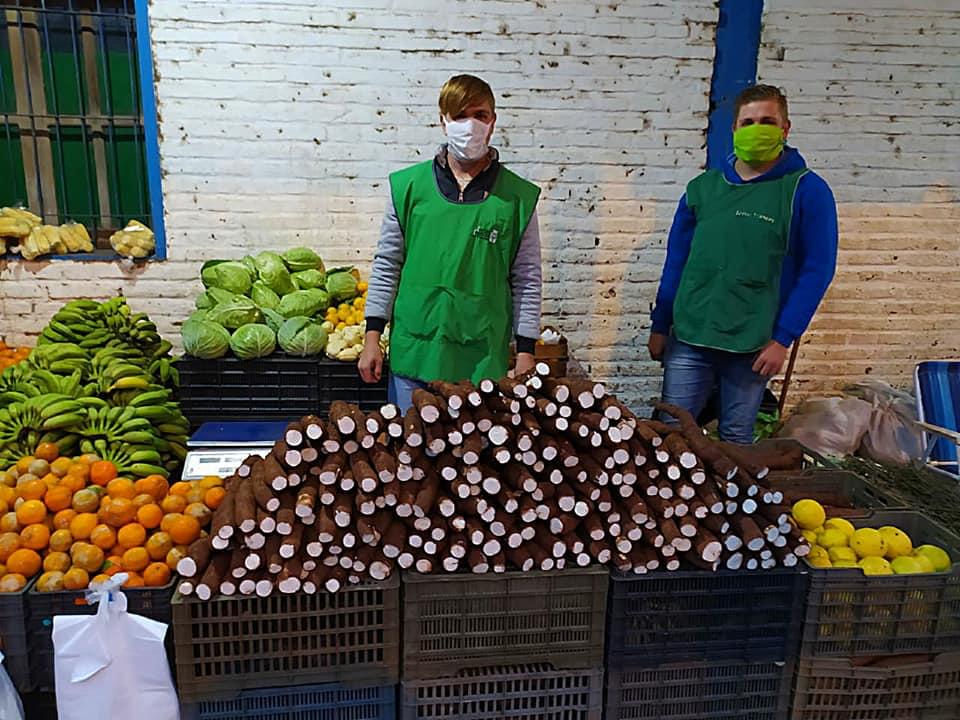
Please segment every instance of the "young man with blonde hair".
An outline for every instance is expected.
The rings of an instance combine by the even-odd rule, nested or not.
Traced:
[[[390,174],[389,198],[372,270],[366,307],[367,334],[358,367],[365,382],[379,381],[384,361],[378,342],[387,322],[391,322],[389,395],[405,411],[413,391],[431,381],[479,380],[485,377],[499,378],[507,374],[510,341],[516,336],[516,372],[524,372],[533,366],[533,348],[540,331],[541,277],[539,229],[535,210],[540,190],[500,164],[498,152],[489,145],[496,121],[495,99],[487,82],[470,75],[457,75],[446,81],[439,96],[440,124],[448,139],[431,159]]]
[[[698,415],[713,392],[719,390],[719,435],[725,440],[743,444],[752,442],[754,425],[768,379],[781,371],[789,347],[804,333],[834,275],[838,240],[836,205],[828,184],[808,168],[798,150],[785,144],[790,128],[786,96],[776,87],[758,84],[743,91],[735,101],[734,151],[722,169],[707,170],[689,183],[676,212],[668,240],[667,255],[654,309],[648,348],[652,359],[664,361],[663,399]]]

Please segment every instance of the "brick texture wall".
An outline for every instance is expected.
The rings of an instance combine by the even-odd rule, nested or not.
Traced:
[[[960,357],[960,203],[960,164],[956,152],[960,135],[960,6],[946,0],[905,3],[888,0],[817,0],[801,3],[767,0],[758,65],[758,80],[781,86],[789,95],[792,120],[791,140],[834,188],[840,219],[840,256],[837,276],[803,343],[797,366],[796,400],[808,395],[827,393],[868,375],[911,388],[913,366],[922,359]]]

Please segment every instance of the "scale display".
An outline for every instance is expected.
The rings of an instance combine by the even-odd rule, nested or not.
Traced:
[[[262,457],[271,451],[275,440],[281,438],[287,422],[267,422],[247,421],[243,422],[203,423],[187,442],[188,451],[182,476],[183,480],[194,480],[209,476],[229,477],[249,455],[256,454]]]

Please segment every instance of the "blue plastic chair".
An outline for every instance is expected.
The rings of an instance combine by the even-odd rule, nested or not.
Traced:
[[[918,424],[924,431],[924,449],[923,462],[930,468],[960,480],[960,395],[960,360],[930,361],[918,363],[915,372],[915,385],[917,402]]]

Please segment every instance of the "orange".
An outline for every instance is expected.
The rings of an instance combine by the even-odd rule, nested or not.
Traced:
[[[6,565],[9,572],[21,574],[28,578],[32,577],[38,573],[42,566],[42,561],[40,556],[35,550],[24,548],[17,549],[7,558]]]
[[[63,571],[57,570],[48,570],[39,577],[35,586],[36,591],[41,592],[58,592],[64,589],[63,579],[64,575]]]
[[[78,512],[84,513],[93,512],[100,506],[100,493],[96,490],[92,488],[86,488],[75,492],[72,498],[72,508]]]
[[[58,477],[61,478],[65,477],[69,472],[73,464],[69,458],[61,457],[52,461],[50,467],[51,472]]]
[[[160,525],[160,530],[164,532],[169,532],[171,525],[183,516],[181,513],[171,513],[164,515]]]
[[[197,486],[193,486],[189,492],[185,496],[189,504],[202,503],[205,494],[205,490]]]
[[[200,522],[194,517],[188,515],[184,515],[172,523],[168,532],[174,543],[188,545],[198,538],[200,534],[201,528]]]
[[[138,572],[144,570],[150,563],[150,558],[145,548],[141,547],[135,547],[126,550],[123,554],[122,559],[122,564],[125,571],[129,571]]]
[[[78,461],[74,460],[71,465],[68,474],[75,475],[84,479],[84,481],[89,480],[90,470],[90,464],[82,461]]]
[[[132,500],[125,498],[112,498],[109,504],[104,507],[104,518],[106,523],[119,528],[133,521],[136,516],[137,509],[133,504]]]
[[[112,498],[123,498],[131,500],[135,497],[137,493],[135,489],[133,481],[127,478],[115,478],[108,483],[107,488],[107,493]]]
[[[59,451],[58,446],[54,443],[46,442],[41,444],[36,448],[35,457],[51,462],[55,460],[59,457]]]
[[[68,529],[71,521],[77,516],[78,512],[71,508],[60,511],[54,515],[53,522],[54,528],[58,530],[63,529]]]
[[[146,505],[155,503],[153,496],[147,493],[141,493],[134,497],[132,501],[134,507],[138,509]]]
[[[52,552],[47,554],[43,561],[43,569],[48,572],[53,571],[65,572],[71,567],[71,558],[66,552]]]
[[[75,543],[71,551],[71,556],[74,566],[78,567],[89,572],[98,572],[104,564],[105,555],[102,549],[88,543]]]
[[[16,512],[11,511],[4,514],[0,519],[0,532],[18,532],[21,528]]]
[[[170,488],[167,479],[160,475],[150,475],[136,481],[135,488],[137,493],[145,493],[151,495],[156,501],[160,501],[167,495]]]
[[[207,490],[216,487],[221,487],[225,484],[224,479],[218,476],[207,476],[196,482],[197,486],[205,490]]]
[[[173,541],[167,533],[161,531],[153,534],[146,542],[145,546],[149,555],[152,560],[157,561],[164,560],[170,551],[174,548]]]
[[[90,479],[93,483],[102,487],[106,485],[117,477],[117,471],[115,466],[111,462],[103,460],[97,460],[90,465]]]
[[[4,499],[0,497],[0,516],[6,514],[10,509],[9,503]]]
[[[79,567],[73,567],[64,574],[63,581],[63,586],[65,590],[79,590],[86,589],[89,583],[89,576],[86,570]]]
[[[46,506],[39,499],[29,499],[24,502],[17,508],[16,517],[19,523],[24,526],[36,523],[41,523],[46,518],[47,512]]]
[[[192,489],[192,483],[184,481],[178,481],[169,488],[168,495],[185,496]]]
[[[30,480],[18,486],[17,490],[20,496],[26,500],[42,500],[48,489],[47,484],[42,480],[41,479]]]
[[[44,498],[44,502],[50,511],[55,513],[71,507],[73,496],[73,491],[68,487],[59,484],[59,486],[50,488],[47,492]]]
[[[0,563],[6,563],[10,555],[21,547],[21,538],[16,532],[5,532],[0,535]]]
[[[196,518],[202,527],[210,522],[212,516],[212,512],[203,502],[196,502],[188,505],[183,514]]]
[[[18,461],[15,466],[19,473],[23,474],[28,472],[30,464],[36,459],[34,456],[25,456]]]
[[[9,505],[13,504],[17,497],[16,490],[12,487],[4,484],[0,484],[0,498]]]
[[[162,587],[170,580],[171,572],[165,563],[161,562],[153,562],[143,572],[144,584],[149,587]]]
[[[105,551],[109,550],[114,547],[117,541],[117,533],[109,526],[105,524],[98,524],[91,533],[89,538],[91,543]]]
[[[55,552],[68,552],[74,541],[69,529],[55,529],[50,537],[49,546],[50,551]]]
[[[28,548],[35,550],[42,550],[47,548],[50,538],[50,531],[44,524],[31,524],[24,528],[20,534],[22,546]]]
[[[115,575],[123,570],[122,563],[122,556],[112,554],[107,557],[102,569],[103,573],[109,576]]]
[[[182,513],[186,508],[188,503],[185,497],[181,495],[170,494],[161,501],[161,507],[165,513]]]
[[[175,547],[169,551],[165,557],[164,560],[168,567],[174,572],[178,563],[187,554],[180,547]]]
[[[92,513],[79,513],[70,523],[69,529],[74,540],[85,540],[89,539],[93,530],[98,524],[98,520],[96,515]]]
[[[147,529],[153,529],[159,527],[163,518],[163,512],[159,505],[153,504],[148,504],[141,507],[137,511],[137,521]]]
[[[146,540],[146,529],[138,523],[131,523],[122,527],[117,534],[117,541],[119,545],[125,548],[130,548],[142,546]]]
[[[102,573],[93,577],[90,581],[89,588],[96,588],[106,582],[110,580],[110,576],[106,574]]]
[[[131,588],[144,587],[145,585],[144,579],[136,572],[128,572],[128,578],[122,585],[123,588]]]
[[[47,487],[47,491],[52,488],[58,486],[60,483],[61,478],[52,472],[49,472],[41,478]]]
[[[9,572],[0,578],[0,593],[20,592],[26,586],[27,582],[27,578],[22,574]]]
[[[83,478],[71,472],[62,478],[61,477],[60,486],[68,488],[74,493],[86,487],[86,480]]]
[[[203,501],[206,506],[212,510],[214,510],[218,508],[226,494],[226,490],[221,487],[212,487],[205,492]]]

